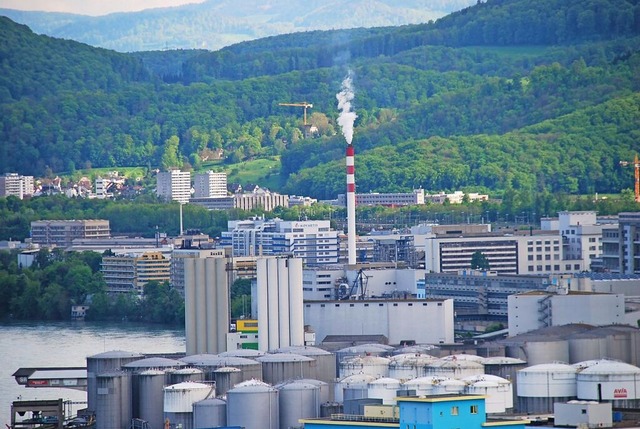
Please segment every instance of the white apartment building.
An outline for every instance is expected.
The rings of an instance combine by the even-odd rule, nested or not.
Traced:
[[[618,219],[618,225],[611,225],[603,228],[602,247],[602,262],[604,270],[608,272],[622,274],[640,274],[640,212],[624,212],[619,214]]]
[[[184,172],[175,169],[165,172],[161,172],[157,173],[157,185],[156,192],[157,196],[167,201],[176,201],[182,204],[188,203],[191,196],[191,176],[190,172]]]
[[[338,233],[330,228],[329,220],[307,221],[284,221],[280,219],[269,220],[259,219],[240,221],[228,221],[228,231],[221,234],[221,243],[223,247],[231,247],[233,256],[289,255],[302,259],[305,265],[315,265],[334,264],[338,262]]]
[[[608,225],[598,222],[595,211],[564,211],[559,213],[559,231],[563,241],[563,253],[564,259],[578,261],[581,265],[580,269],[586,271],[590,269],[591,263],[595,258],[600,258],[602,251],[602,239],[603,229]]]
[[[204,173],[199,173],[194,175],[194,191],[193,198],[218,198],[227,196],[227,175],[223,172],[218,172],[208,171]]]
[[[114,256],[106,256],[102,257],[101,270],[109,292],[114,293],[124,293],[135,292],[139,294],[143,292],[144,285],[150,281],[157,281],[159,282],[170,281],[170,259],[166,257],[160,252],[146,252],[139,254],[130,253]]]
[[[0,177],[0,197],[15,196],[22,200],[26,196],[30,196],[34,194],[34,180],[33,176],[23,176],[16,173],[8,173]]]

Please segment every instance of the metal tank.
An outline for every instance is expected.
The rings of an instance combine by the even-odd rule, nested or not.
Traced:
[[[232,367],[240,369],[242,372],[241,380],[262,379],[262,364],[255,360],[241,357],[227,356],[223,356],[211,354],[198,354],[184,357],[179,360],[190,366],[198,368],[204,371],[205,375],[205,380],[212,380],[214,377],[213,372],[218,369],[224,367]]]
[[[562,339],[554,341],[535,341],[526,343],[527,357],[527,362],[531,365],[545,364],[551,362],[570,362],[569,349],[569,341]]]
[[[576,380],[576,368],[567,364],[557,363],[543,364],[531,366],[517,372],[517,411],[521,413],[553,413],[553,406],[554,402],[566,402],[576,398],[577,389]]]
[[[438,359],[430,355],[417,353],[407,353],[391,356],[389,364],[389,377],[397,379],[403,382],[425,375],[426,366],[427,366]]]
[[[246,381],[235,387],[227,392],[227,426],[237,426],[247,429],[280,429],[279,416],[279,401],[278,390],[267,384],[255,380],[251,381]]]
[[[335,385],[335,401],[341,403],[345,400],[357,399],[362,398],[366,398],[368,391],[368,384],[376,379],[376,377],[366,374],[353,374],[342,379]]]
[[[499,357],[494,357],[484,358],[483,362],[485,374],[495,375],[506,379],[514,383],[516,380],[517,370],[523,369],[527,366],[527,362],[521,359],[515,358],[497,356]]]
[[[267,353],[259,350],[251,349],[238,349],[234,350],[231,350],[224,352],[219,353],[217,356],[224,357],[239,357],[251,359],[254,359],[258,357],[262,356]]]
[[[458,379],[461,379],[470,376],[484,374],[484,368],[483,364],[470,360],[464,360],[450,359],[448,360],[440,359],[433,362],[425,367],[425,375],[433,375]]]
[[[170,425],[182,425],[182,429],[193,429],[193,404],[209,397],[215,397],[215,389],[212,385],[208,384],[192,382],[185,382],[169,386],[164,388],[164,419],[169,421]]]
[[[204,378],[204,373],[201,369],[195,368],[182,368],[170,372],[170,380],[171,384],[177,384],[188,381],[199,382],[205,381]]]
[[[377,356],[386,357],[392,355],[393,349],[381,344],[364,344],[362,345],[352,346],[338,350],[335,352],[337,368],[340,370],[342,362],[356,357],[373,356]],[[338,373],[338,375],[341,379],[344,376]]]
[[[411,346],[403,346],[396,348],[392,351],[392,355],[409,354],[428,354],[433,355],[438,354],[439,347],[434,345],[418,344]]]
[[[141,354],[131,352],[116,350],[118,351],[110,351],[90,356],[86,358],[87,370],[87,408],[92,411],[96,410],[97,391],[96,378],[98,374],[116,371],[121,369],[124,364],[144,358]]]
[[[455,355],[450,355],[444,356],[440,359],[447,361],[470,361],[482,364],[483,363],[485,358],[481,356],[468,354],[453,354]]]
[[[465,392],[469,394],[487,395],[486,406],[486,411],[490,413],[502,413],[513,408],[514,402],[513,387],[510,381],[501,377],[487,374],[469,377],[462,380],[467,384]]]
[[[441,382],[446,378],[435,376],[422,376],[409,380],[402,384],[402,389],[408,391],[414,391],[416,396],[427,396],[432,394],[436,384]]]
[[[316,418],[320,417],[320,391],[319,387],[312,384],[298,381],[284,382],[276,386],[279,392],[279,407],[280,429],[286,429],[300,427],[299,420],[305,418]]]
[[[279,353],[275,354],[266,354],[255,359],[262,364],[263,381],[274,385],[289,380],[304,378],[315,378],[316,371],[314,359],[309,357],[290,353]]]
[[[608,360],[601,360],[597,363],[591,365],[578,372],[576,377],[577,385],[577,397],[581,400],[587,400],[611,402],[614,408],[636,408],[640,407],[640,368],[623,362]]]
[[[139,391],[139,396],[138,400],[139,406],[139,418],[148,422],[151,428],[162,428],[164,424],[163,405],[164,407],[164,387],[166,383],[167,373],[162,370],[147,370],[138,374]]]
[[[588,331],[573,335],[568,339],[569,355],[570,356],[567,362],[578,362],[596,359],[601,359],[608,355],[607,350],[607,338]]]
[[[336,376],[336,360],[335,355],[325,350],[316,347],[306,346],[290,346],[277,349],[273,353],[291,353],[309,357],[315,360],[316,370],[316,375],[311,377],[311,378],[329,383],[335,380]]]
[[[213,381],[215,381],[216,391],[218,396],[222,396],[226,395],[226,392],[231,389],[236,385],[242,382],[242,372],[240,369],[233,367],[222,367],[213,371],[212,374]]]
[[[311,384],[319,388],[320,394],[320,403],[332,402],[334,400],[333,395],[335,390],[331,388],[330,384],[320,380],[310,379],[303,379],[295,380],[299,382]]]
[[[129,428],[132,417],[131,378],[130,374],[122,371],[102,373],[96,376],[96,429]]]
[[[367,387],[367,398],[382,399],[384,405],[395,405],[396,402],[397,392],[400,388],[401,384],[399,380],[392,378],[380,378],[369,383]]]
[[[358,356],[343,360],[340,364],[340,379],[351,375],[362,374],[367,374],[376,378],[387,377],[389,374],[389,367],[390,359],[382,356]]]
[[[208,398],[193,404],[193,421],[194,429],[201,429],[225,427],[227,423],[226,414],[226,401],[216,398]],[[154,429],[152,425],[151,429]]]
[[[434,387],[432,391],[432,395],[443,395],[460,394],[465,390],[466,384],[462,380],[450,378],[444,378],[434,383]]]

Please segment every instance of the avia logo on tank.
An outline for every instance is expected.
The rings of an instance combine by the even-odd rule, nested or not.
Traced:
[[[615,388],[613,394],[614,398],[626,398],[628,397],[628,393],[626,388]]]

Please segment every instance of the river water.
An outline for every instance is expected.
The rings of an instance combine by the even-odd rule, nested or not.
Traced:
[[[0,429],[10,422],[10,403],[15,400],[46,399],[62,398],[77,402],[72,411],[86,407],[86,392],[67,389],[43,388],[28,388],[18,385],[12,375],[20,367],[86,366],[86,357],[107,351],[120,350],[141,353],[185,353],[185,337],[184,328],[180,329],[127,323],[117,324],[86,322],[12,322],[0,324]]]

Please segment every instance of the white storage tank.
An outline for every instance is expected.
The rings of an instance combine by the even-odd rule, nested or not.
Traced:
[[[426,372],[426,367],[437,360],[437,358],[431,355],[416,353],[407,353],[391,356],[389,364],[389,377],[397,379],[402,382],[419,377],[424,376]]]
[[[193,415],[194,429],[203,429],[225,427],[227,422],[226,415],[226,401],[216,398],[208,398],[193,404]],[[154,429],[153,425],[150,429]]]
[[[487,413],[503,413],[513,408],[513,393],[511,383],[507,380],[500,377],[489,375],[467,377],[463,380],[467,385],[464,391],[469,394],[484,395],[487,397],[485,403]]]
[[[469,354],[453,354],[455,355],[450,355],[444,356],[440,359],[447,361],[470,361],[478,363],[483,364],[485,358],[481,356]]]
[[[290,353],[309,357],[315,360],[316,370],[316,374],[311,378],[329,383],[335,380],[336,376],[336,360],[335,355],[325,350],[316,347],[306,346],[290,346],[277,349],[273,353]]]
[[[437,354],[439,347],[434,345],[417,344],[410,346],[403,346],[395,348],[392,352],[393,355],[408,354]]]
[[[320,417],[320,391],[319,387],[312,384],[299,381],[284,382],[276,386],[279,392],[280,428],[283,429],[295,428],[300,426],[299,420],[305,418],[316,418]]]
[[[431,376],[422,376],[409,380],[402,384],[402,389],[409,391],[415,391],[416,396],[425,396],[432,395],[435,387],[435,384],[439,383],[445,379],[445,377]]]
[[[170,424],[175,425],[181,424],[183,429],[193,429],[193,404],[209,397],[215,397],[215,388],[211,385],[202,383],[190,382],[184,382],[174,385],[168,386],[164,388],[164,418],[169,420]]]
[[[129,427],[132,417],[132,400],[131,377],[129,373],[121,371],[103,373],[96,376],[96,429],[108,429]]]
[[[305,356],[289,353],[279,353],[275,354],[266,354],[255,359],[262,364],[263,381],[274,385],[289,380],[304,378],[315,378],[316,369],[315,364],[315,359]]]
[[[397,392],[400,388],[401,384],[399,380],[391,378],[380,378],[369,383],[368,386],[367,398],[382,399],[384,405],[394,405]]]
[[[196,354],[179,359],[183,362],[204,371],[205,375],[205,380],[209,380],[213,379],[213,372],[217,369],[223,367],[232,367],[240,369],[242,373],[241,379],[244,381],[254,379],[262,379],[262,364],[253,359],[230,356],[223,356],[211,354]]]
[[[390,359],[380,356],[356,356],[342,361],[340,365],[340,379],[351,375],[362,374],[367,374],[376,378],[387,377],[389,374],[389,367]]]
[[[227,426],[238,426],[247,429],[280,429],[279,418],[279,401],[278,390],[267,384],[255,380],[251,381],[245,381],[227,392]]]
[[[335,352],[338,368],[340,368],[342,362],[355,357],[374,356],[378,356],[385,357],[390,356],[393,352],[393,348],[382,344],[364,344],[360,345],[354,346],[341,349]]]
[[[432,395],[442,395],[459,394],[463,392],[467,384],[461,380],[452,378],[444,378],[434,384],[434,387],[432,391]]]
[[[585,368],[578,373],[576,378],[577,382],[577,395],[578,399],[583,400],[605,401],[612,402],[612,407],[627,408],[638,408],[640,405],[640,368],[623,362],[608,360],[601,360],[597,364],[593,364]]]
[[[162,370],[147,370],[138,374],[139,392],[139,413],[138,417],[143,420],[147,421],[151,428],[162,428],[164,425],[164,387],[166,383],[167,373]]]
[[[368,384],[377,378],[368,374],[353,374],[342,379],[336,383],[335,390],[335,401],[341,403],[345,400],[364,398],[367,396],[368,388]]]
[[[96,377],[99,374],[121,370],[123,365],[143,358],[144,356],[138,353],[117,350],[115,351],[110,351],[90,356],[86,358],[87,368],[87,408],[92,411],[96,411]]]
[[[200,382],[204,381],[204,373],[201,369],[195,368],[181,368],[170,372],[170,378],[171,384],[177,384],[190,381],[196,382]]]
[[[576,380],[576,368],[570,365],[559,363],[533,365],[517,372],[517,396],[518,400],[517,411],[523,413],[553,413],[553,406],[554,402],[566,402],[576,398],[577,389]]]
[[[433,362],[425,367],[425,375],[433,375],[460,379],[471,376],[484,374],[484,368],[483,364],[470,360],[462,360],[452,359],[448,360],[440,359]]]

